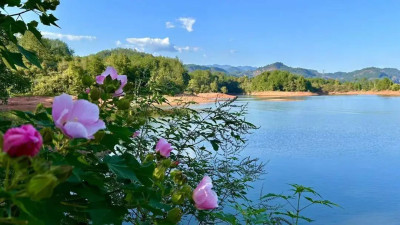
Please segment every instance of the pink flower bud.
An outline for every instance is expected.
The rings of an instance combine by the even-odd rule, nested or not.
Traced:
[[[90,88],[88,88],[84,91],[88,94],[90,93]]]
[[[3,145],[3,151],[7,153],[12,157],[25,156],[30,156],[32,157],[38,154],[41,147],[43,143],[42,137],[40,134],[32,125],[28,124],[29,125],[24,125],[15,128],[11,128],[7,130],[3,137],[4,140]]]
[[[161,138],[156,145],[156,152],[157,152],[161,153],[159,154],[167,158],[168,157],[170,156],[170,153],[173,149],[171,144],[167,142],[168,141],[163,138]]]
[[[196,188],[193,193],[192,197],[195,202],[195,205],[197,209],[202,210],[207,210],[214,209],[218,207],[218,197],[216,193],[211,189],[213,187],[211,178],[207,176],[205,176]]]

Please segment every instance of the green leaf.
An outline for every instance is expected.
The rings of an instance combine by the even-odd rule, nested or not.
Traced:
[[[121,207],[105,207],[103,208],[94,209],[88,210],[88,211],[91,216],[92,222],[93,225],[116,224],[122,224],[124,212],[127,210]]]
[[[171,209],[167,214],[167,218],[165,219],[169,222],[174,223],[172,224],[176,224],[181,220],[182,214],[183,214],[181,209],[179,208],[175,208]]]
[[[9,7],[20,6],[21,0],[8,0],[6,1]]]
[[[238,222],[235,216],[231,214],[227,213],[223,213],[221,212],[219,213],[215,213],[214,216],[219,219],[220,219],[225,222],[227,222],[232,225],[234,225],[238,224]]]
[[[0,51],[2,58],[3,62],[5,63],[8,68],[12,69],[16,69],[15,65],[25,68],[27,67],[23,64],[22,55],[18,53],[14,53],[7,51],[2,51],[4,50]]]
[[[122,156],[116,155],[112,156],[106,156],[104,159],[104,161],[112,172],[116,174],[117,176],[121,178],[135,180],[135,181],[139,181],[139,180],[135,174],[133,169],[128,164],[125,159]]]
[[[152,162],[141,164],[139,163],[133,155],[129,154],[124,154],[123,156],[125,159],[127,164],[131,167],[135,174],[142,184],[149,186],[153,184],[152,180],[153,172],[155,168],[155,164]]]
[[[45,25],[49,25],[47,26],[53,25],[59,27],[55,22],[55,21],[59,20],[52,14],[46,15],[48,14],[43,13],[40,17],[41,22]]]
[[[53,191],[57,184],[57,178],[51,174],[41,174],[34,176],[29,182],[27,188],[28,195],[34,200],[40,200],[44,198],[48,198],[52,196]]]
[[[218,151],[219,147],[219,145],[220,141],[216,140],[211,140],[210,142],[212,146],[215,151]]]
[[[42,68],[39,60],[35,53],[27,50],[22,47],[23,46],[17,45],[17,47],[20,53],[23,54],[28,61],[39,68]]]
[[[27,26],[29,31],[33,33],[35,37],[39,40],[41,40],[42,36],[41,33],[37,30],[38,22],[36,21],[32,21],[28,23]]]
[[[13,33],[17,33],[24,34],[27,29],[26,25],[23,21],[19,20],[16,20],[15,23],[12,24],[12,31]]]

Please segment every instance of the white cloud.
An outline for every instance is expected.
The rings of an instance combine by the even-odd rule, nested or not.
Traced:
[[[228,53],[233,54],[237,53],[237,50],[232,49],[228,51],[230,52]]]
[[[193,26],[196,21],[194,18],[188,17],[182,17],[178,19],[182,24],[182,27],[186,29],[188,32],[192,32],[193,30]]]
[[[150,52],[153,54],[161,52],[180,52],[178,53],[187,52],[196,52],[200,50],[200,48],[198,47],[186,46],[179,46],[173,45],[170,41],[169,37],[161,38],[155,38],[146,37],[142,38],[127,38],[126,41],[130,44],[124,44],[123,46],[134,49],[138,51],[145,52]]]
[[[169,29],[176,27],[175,26],[172,22],[168,21],[166,23],[166,28]]]
[[[150,51],[154,52],[159,51],[167,51],[172,52],[177,51],[171,44],[169,38],[170,37],[162,38],[154,38],[147,37],[143,38],[127,38],[126,41],[132,45],[132,47],[138,50],[143,51]]]
[[[191,51],[189,52],[196,52],[201,48],[197,47],[193,47],[187,46],[182,47],[178,46],[174,46],[174,47],[177,51],[181,53],[185,51],[187,52]]]
[[[122,44],[120,40],[117,40],[116,43],[117,46],[120,46]]]
[[[41,33],[44,37],[52,39],[66,39],[72,41],[89,40],[89,41],[96,40],[96,38],[95,36],[81,35],[77,35],[65,34],[57,33],[42,31]]]

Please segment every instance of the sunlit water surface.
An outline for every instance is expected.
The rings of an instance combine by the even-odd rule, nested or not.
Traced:
[[[285,99],[294,101],[270,101],[262,98],[242,97],[238,98],[240,102],[248,102],[249,113],[246,119],[261,127],[249,136],[249,144],[243,154],[259,157],[267,164],[267,174],[263,176],[263,180],[256,183],[252,198],[257,198],[262,187],[264,193],[272,192],[281,193],[289,188],[287,184],[296,183],[313,187],[325,198],[339,204],[342,208],[309,207],[303,214],[317,220],[312,224],[319,225],[378,225],[400,225],[400,97],[362,96],[317,96]]]

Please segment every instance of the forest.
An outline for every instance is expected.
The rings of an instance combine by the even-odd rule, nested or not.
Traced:
[[[362,91],[400,90],[400,85],[395,83],[388,78],[371,80],[363,79],[352,81],[344,81],[320,78],[307,78],[284,71],[267,71],[255,77],[244,76],[240,77],[229,76],[222,72],[206,70],[196,70],[189,73],[179,59],[157,56],[128,49],[119,48],[110,50],[106,50],[87,56],[75,56],[73,50],[63,41],[43,38],[40,43],[31,32],[26,32],[19,40],[20,45],[29,50],[36,53],[41,60],[41,69],[25,61],[26,68],[19,67],[15,70],[10,70],[2,63],[0,69],[3,76],[0,76],[0,98],[4,101],[10,96],[29,95],[52,96],[63,93],[75,95],[84,89],[85,83],[91,82],[91,75],[101,73],[108,66],[112,66],[122,74],[127,75],[129,82],[127,90],[131,92],[139,92],[147,93],[153,90],[157,90],[163,94],[169,95],[214,92],[237,94],[265,91],[306,91],[324,94],[331,92]]]

